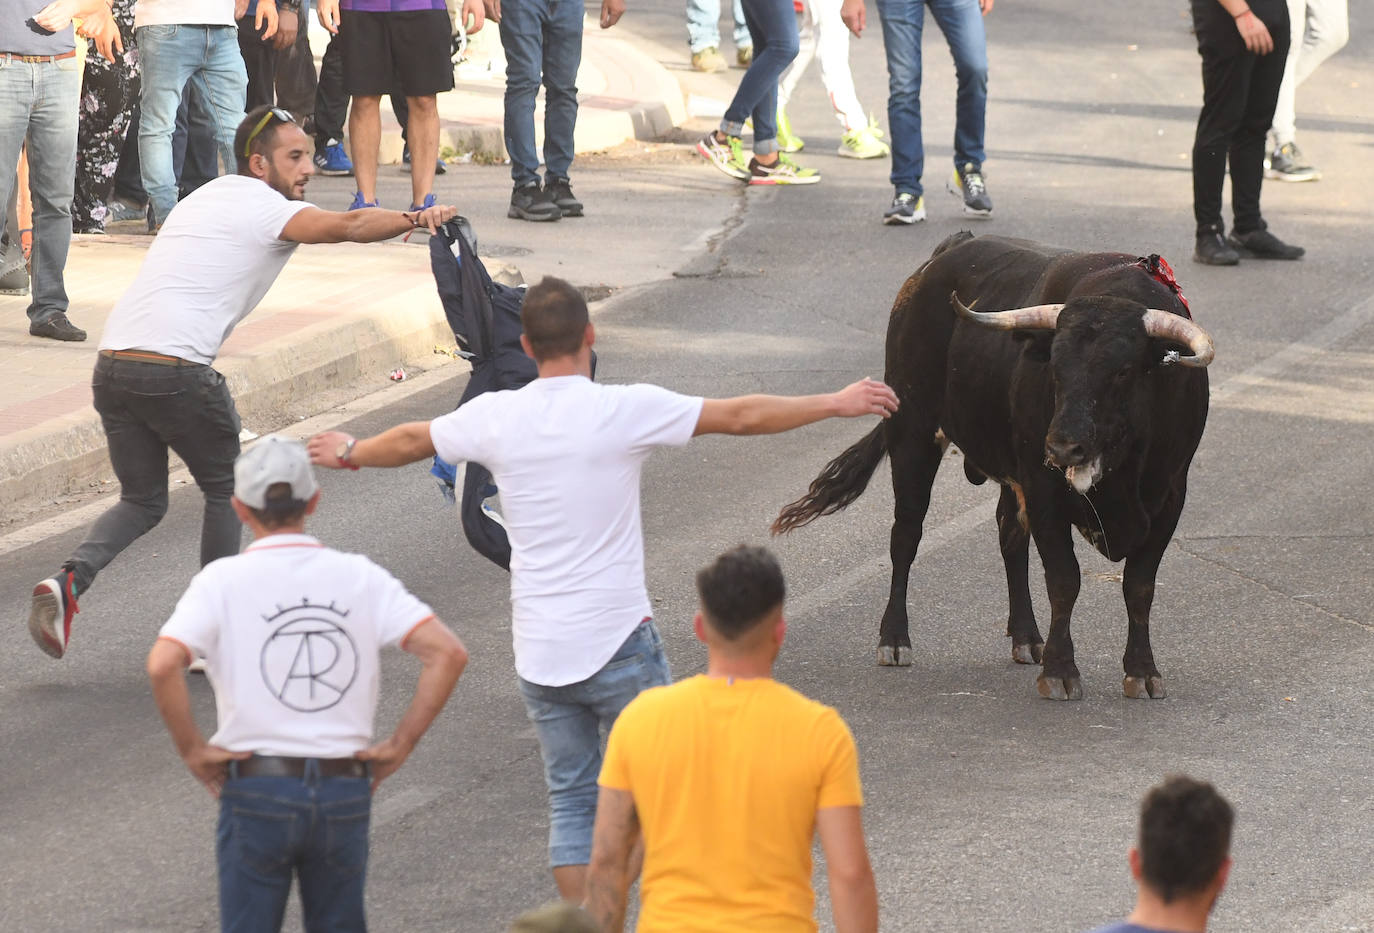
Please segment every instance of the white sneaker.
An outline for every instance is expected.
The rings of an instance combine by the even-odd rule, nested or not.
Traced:
[[[72,617],[78,611],[72,571],[64,570],[54,577],[43,580],[35,586],[32,592],[28,626],[32,639],[45,653],[54,658],[62,659],[69,643]]]

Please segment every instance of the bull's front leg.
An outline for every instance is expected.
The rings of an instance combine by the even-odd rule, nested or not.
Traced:
[[[1185,496],[1181,487],[1166,503],[1160,514],[1152,521],[1149,536],[1140,549],[1126,559],[1123,574],[1123,594],[1128,617],[1127,642],[1123,659],[1123,694],[1130,698],[1164,699],[1167,695],[1164,682],[1153,657],[1149,626],[1157,572],[1164,552],[1176,528]]]
[[[1074,554],[1068,524],[1061,522],[1050,530],[1044,530],[1044,522],[1037,524],[1033,516],[1032,529],[1043,564],[1051,609],[1051,625],[1043,651],[1043,669],[1037,680],[1037,690],[1042,697],[1061,700],[1082,700],[1081,675],[1076,665],[1070,629],[1071,615],[1081,587],[1080,567]]]

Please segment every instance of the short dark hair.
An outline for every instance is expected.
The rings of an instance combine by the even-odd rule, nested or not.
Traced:
[[[586,302],[580,291],[565,280],[548,275],[527,290],[521,309],[522,329],[530,344],[533,356],[537,362],[577,353],[581,348],[589,316]]]
[[[1147,793],[1141,805],[1138,846],[1144,879],[1166,904],[1179,897],[1197,893],[1211,883],[1228,855],[1234,818],[1234,809],[1212,784],[1181,775],[1170,775]]]
[[[282,482],[270,485],[264,496],[264,507],[260,509],[249,507],[255,519],[267,529],[272,530],[299,523],[305,516],[308,502],[293,497],[291,484]]]
[[[274,108],[268,105],[261,105],[249,111],[239,125],[235,133],[234,150],[236,161],[236,173],[243,175],[251,174],[249,164],[252,154],[260,154],[270,159],[272,153],[277,147],[277,139],[280,127],[287,124],[278,118],[269,119],[249,145],[248,138],[263,119]]]
[[[713,563],[699,571],[696,577],[696,584],[703,614],[713,629],[730,641],[739,639],[781,606],[785,597],[785,581],[778,561],[770,551],[762,547],[742,545],[719,556]]]

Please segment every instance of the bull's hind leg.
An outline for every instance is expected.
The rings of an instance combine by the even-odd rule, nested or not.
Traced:
[[[999,542],[1007,580],[1009,599],[1009,613],[1006,634],[1012,638],[1012,659],[1021,664],[1037,664],[1041,662],[1043,641],[1034,615],[1028,581],[1029,524],[1019,488],[1012,485],[1002,486],[996,514],[999,533]]]
[[[935,424],[923,425],[913,430],[908,426],[889,423],[889,453],[894,495],[894,522],[891,530],[890,551],[892,574],[889,599],[881,622],[877,663],[884,666],[909,666],[912,662],[907,603],[909,574],[921,540],[923,523],[930,501],[931,490],[945,447],[935,439]]]

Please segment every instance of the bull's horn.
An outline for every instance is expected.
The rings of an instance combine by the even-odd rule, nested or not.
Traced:
[[[1049,304],[992,312],[975,312],[961,302],[956,293],[951,293],[951,300],[960,315],[982,326],[1002,330],[1025,329],[1037,329],[1054,330],[1057,318],[1064,304]]]
[[[1146,309],[1142,319],[1148,335],[1186,346],[1190,349],[1192,355],[1184,355],[1172,350],[1165,358],[1166,363],[1176,362],[1180,365],[1195,367],[1205,367],[1213,360],[1215,352],[1213,340],[1206,332],[1192,321],[1178,315],[1155,309]]]

